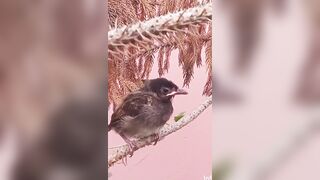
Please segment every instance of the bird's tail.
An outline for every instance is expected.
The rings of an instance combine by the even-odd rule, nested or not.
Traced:
[[[111,129],[112,131],[112,127],[109,123],[108,128],[108,133]]]

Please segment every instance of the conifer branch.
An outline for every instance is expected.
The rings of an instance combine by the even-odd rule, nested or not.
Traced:
[[[153,18],[149,20],[143,22],[139,22],[128,26],[124,26],[120,28],[111,29],[108,33],[108,50],[113,53],[118,47],[120,50],[124,50],[121,47],[131,46],[136,47],[139,45],[143,48],[143,44],[138,43],[154,43],[153,38],[160,40],[159,36],[169,33],[183,32],[188,34],[188,31],[183,30],[187,28],[199,24],[210,22],[212,18],[212,3],[206,3],[208,4],[201,5],[174,13],[170,13],[162,16]]]
[[[111,29],[108,33],[108,69],[109,75],[108,80],[109,84],[108,95],[108,101],[115,106],[120,102],[123,96],[135,89],[134,85],[143,79],[148,79],[154,64],[158,62],[158,72],[160,77],[169,70],[171,53],[174,49],[178,49],[179,66],[183,69],[184,86],[188,86],[193,76],[194,67],[202,65],[201,51],[204,47],[209,50],[211,47],[212,38],[211,37],[212,2],[179,11],[174,13],[170,13],[141,22],[139,22],[119,28]],[[205,95],[210,96],[211,74],[210,70],[208,76],[204,92]],[[205,60],[206,68],[211,69],[211,61]],[[206,59],[213,59],[211,54],[206,53]],[[125,74],[123,69],[126,69]]]

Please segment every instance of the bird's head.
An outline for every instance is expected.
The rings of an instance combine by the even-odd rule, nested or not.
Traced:
[[[172,99],[175,95],[183,95],[188,94],[187,91],[184,90],[179,88],[177,85],[170,81],[164,78],[158,78],[156,79],[146,80],[144,84],[145,84],[143,89],[146,91],[150,91],[156,93],[159,98],[164,100],[168,100]]]

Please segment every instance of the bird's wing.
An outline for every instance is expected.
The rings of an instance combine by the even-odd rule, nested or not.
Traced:
[[[145,112],[147,108],[152,106],[157,97],[152,93],[142,92],[136,92],[128,95],[112,115],[111,120],[110,127],[117,124],[121,119],[132,118],[133,118]]]

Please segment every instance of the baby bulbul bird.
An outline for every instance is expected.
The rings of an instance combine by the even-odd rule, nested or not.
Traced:
[[[129,138],[141,138],[149,136],[154,135],[158,138],[155,143],[155,145],[159,138],[158,134],[160,129],[169,119],[173,112],[172,100],[176,94],[177,95],[188,94],[184,89],[179,89],[177,85],[170,81],[164,78],[156,78],[158,79],[146,80],[143,87],[137,91],[131,93],[126,96],[123,101],[117,108],[113,114],[112,113],[111,121],[108,127],[108,131],[112,130],[112,129],[120,135],[130,147],[130,155],[132,156],[134,150],[137,146]]]

